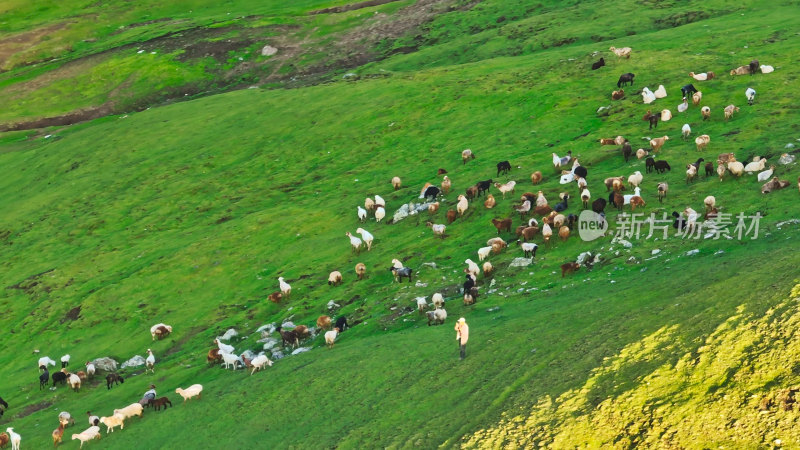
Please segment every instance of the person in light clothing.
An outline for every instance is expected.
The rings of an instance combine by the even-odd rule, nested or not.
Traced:
[[[466,344],[468,340],[469,334],[469,328],[464,318],[462,317],[456,322],[455,329],[456,333],[457,331],[456,337],[460,350],[460,359],[463,360],[466,355]]]

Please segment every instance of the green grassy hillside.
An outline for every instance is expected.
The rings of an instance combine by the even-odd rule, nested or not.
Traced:
[[[797,144],[798,109],[795,105],[796,3],[740,12],[713,1],[693,23],[651,26],[658,19],[684,17],[688,7],[637,1],[648,19],[627,38],[621,26],[601,35],[616,38],[596,43],[589,33],[565,44],[516,53],[482,52],[471,37],[498,31],[487,25],[467,36],[469,24],[488,23],[499,4],[487,3],[441,15],[442,27],[426,27],[423,49],[364,66],[347,80],[295,89],[244,89],[76,125],[0,135],[0,249],[0,300],[5,349],[0,355],[0,394],[11,406],[0,422],[22,434],[26,449],[47,446],[59,410],[71,411],[83,430],[86,409],[103,415],[137,400],[151,382],[176,403],[175,387],[203,383],[204,399],[129,421],[127,428],[87,445],[111,448],[237,447],[241,448],[524,447],[711,447],[800,446],[795,431],[797,409],[757,411],[760,400],[798,383],[793,334],[798,238],[796,218],[798,166],[776,164],[787,143]],[[703,207],[703,198],[713,194],[722,213],[762,214],[758,239],[633,239],[629,249],[606,238],[584,243],[576,236],[541,246],[532,266],[509,267],[521,253],[511,232],[501,236],[513,244],[490,260],[497,270],[493,279],[478,277],[482,295],[475,306],[463,307],[459,293],[464,262],[497,233],[489,220],[505,216],[522,223],[512,206],[523,192],[542,190],[553,205],[561,191],[574,196],[566,213],[581,212],[576,185],[560,185],[550,155],[571,151],[587,169],[593,199],[607,196],[602,179],[644,170],[644,159],[625,162],[616,146],[599,146],[598,138],[625,135],[635,148],[647,146],[644,136],[670,136],[659,156],[674,168],[666,174],[645,174],[642,192],[648,214]],[[312,351],[279,359],[266,371],[252,376],[204,364],[214,337],[233,327],[242,334],[232,342],[238,352],[261,349],[259,326],[286,320],[312,326],[320,314],[346,315],[354,326],[328,351],[321,336],[302,343]],[[126,382],[108,391],[98,380],[79,392],[38,390],[36,359],[71,353],[74,366],[103,355],[123,361],[150,348],[157,356],[156,375],[125,369]],[[793,182],[789,188],[763,196],[755,176],[703,177],[687,186],[683,167],[701,156],[711,162],[721,152],[734,152],[741,162],[760,154],[776,165],[775,175]],[[468,186],[485,179],[519,182],[515,193],[488,210],[478,200],[438,240],[424,222],[446,223],[445,213]],[[543,3],[543,15],[518,16],[520,22],[543,20],[554,39],[574,31],[558,25],[576,17],[600,31],[609,12],[592,2],[561,9]],[[423,213],[393,224],[388,220],[398,207],[416,199],[424,182],[440,183],[437,168],[447,168],[454,188],[435,215]],[[696,83],[713,118],[703,123],[698,106],[677,114],[680,86],[692,81],[686,73],[713,70],[718,78]],[[431,328],[415,310],[415,297],[444,292],[449,316],[444,326]],[[387,221],[358,223],[355,207],[375,193],[387,199]],[[602,263],[562,280],[559,266],[586,251],[602,254]],[[345,233],[362,226],[376,236],[373,250],[353,256]],[[472,332],[466,361],[458,361],[453,322],[466,316]],[[731,78],[726,72],[755,58],[776,67],[775,73]],[[676,117],[651,132],[640,119],[647,109],[670,108]],[[415,284],[394,284],[388,268],[393,257],[416,270]],[[636,85],[621,102],[609,100],[620,73],[636,72]],[[679,138],[683,123],[712,138],[706,152]],[[266,300],[282,275],[294,287],[290,298],[277,305]],[[636,89],[666,85],[668,97],[644,106]],[[175,332],[163,341],[151,342],[148,328],[159,321],[173,325]],[[16,33],[47,24],[20,12]],[[619,61],[607,50],[610,45],[634,47],[632,59]],[[508,158],[514,167],[510,175],[495,177],[495,163]],[[671,184],[667,199],[659,205],[654,187],[663,180]],[[367,264],[368,279],[357,282],[352,268],[358,261]],[[325,284],[332,269],[345,274],[342,287]],[[751,85],[758,91],[755,106],[746,106],[744,90]],[[722,109],[731,102],[742,109],[724,122]],[[470,147],[478,158],[462,166],[460,152]],[[609,65],[594,72],[587,67],[602,54]],[[530,174],[539,169],[546,177],[540,186],[530,185]],[[400,175],[404,188],[393,192],[390,179]],[[613,104],[610,115],[599,118],[596,109]]]

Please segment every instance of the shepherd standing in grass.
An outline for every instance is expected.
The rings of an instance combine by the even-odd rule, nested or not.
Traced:
[[[463,360],[466,355],[466,344],[468,340],[469,334],[469,328],[464,318],[462,317],[456,322],[455,329],[457,333],[456,337],[459,344],[460,350],[460,359]]]

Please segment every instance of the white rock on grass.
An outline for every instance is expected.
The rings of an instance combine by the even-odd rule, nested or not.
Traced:
[[[533,263],[533,259],[531,258],[525,258],[517,257],[519,258],[514,258],[512,261],[509,265],[509,267],[526,267]]]
[[[115,371],[117,369],[118,363],[114,360],[110,358],[106,357],[102,357],[91,361],[92,363],[97,369],[102,370],[109,372]]]
[[[228,340],[234,337],[238,336],[238,332],[235,329],[231,328],[225,332],[222,336],[218,337],[219,340]]]
[[[306,352],[311,350],[311,348],[309,347],[300,347],[292,351],[291,355],[295,355]]]
[[[145,360],[142,356],[138,355],[133,356],[133,357],[126,361],[121,364],[120,369],[124,369],[128,367],[135,367],[142,366],[145,364]]]
[[[262,48],[261,52],[262,56],[270,56],[275,55],[278,51],[278,49],[269,45],[266,45]]]
[[[699,249],[695,249],[688,251],[686,254],[687,256],[691,256],[699,253]]]

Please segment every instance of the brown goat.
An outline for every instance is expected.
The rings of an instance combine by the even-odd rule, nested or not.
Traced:
[[[562,241],[566,241],[569,238],[570,234],[570,228],[566,226],[561,226],[559,230],[559,236]]]
[[[208,352],[207,357],[207,364],[212,365],[221,361],[222,359],[219,348],[213,348]]]
[[[615,139],[611,138],[601,138],[599,141],[601,145],[616,145],[616,143]]]
[[[446,217],[449,225],[450,224],[456,220],[457,216],[457,212],[453,209],[449,209],[446,214]]]
[[[160,410],[162,406],[165,409],[167,409],[167,404],[171,407],[173,406],[171,402],[168,398],[169,397],[161,397],[159,398],[151,401],[150,406],[154,408],[156,410]]]
[[[498,234],[503,231],[511,232],[512,220],[511,218],[503,219],[499,219],[493,218],[491,221],[497,230]]]
[[[330,328],[331,324],[331,319],[330,317],[326,315],[322,315],[321,317],[320,315],[316,321],[316,324],[319,329],[323,329],[326,330]]]
[[[566,274],[571,274],[578,270],[581,266],[579,263],[571,262],[572,263],[568,263],[561,265],[562,274],[562,278],[564,278]]]
[[[542,173],[539,171],[535,171],[535,172],[531,174],[531,182],[535,185],[539,184],[542,180]]]
[[[307,326],[303,325],[297,325],[293,330],[293,331],[298,338],[299,339],[304,339],[310,336],[310,333]]]
[[[640,196],[635,196],[631,198],[630,202],[632,210],[636,211],[635,210],[638,205],[639,206],[644,207],[646,203],[645,202]]]
[[[539,232],[539,227],[535,226],[530,226],[532,227],[524,227],[521,231],[521,236],[525,242],[531,241]]]
[[[548,205],[543,205],[545,206],[536,206],[534,209],[534,213],[542,216],[546,216],[550,214],[552,212],[552,208]]]
[[[274,303],[278,304],[282,298],[283,294],[279,291],[277,291],[270,294],[269,293],[268,299]]]
[[[470,186],[466,191],[465,196],[468,200],[472,200],[477,196],[478,192],[478,187],[476,186]]]
[[[617,177],[610,177],[605,179],[604,182],[607,188],[607,193],[613,186],[614,179],[615,180],[619,180],[621,184],[622,183],[624,182],[624,177],[621,176]]]

